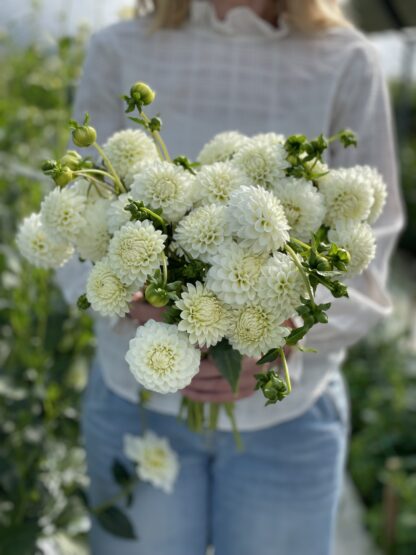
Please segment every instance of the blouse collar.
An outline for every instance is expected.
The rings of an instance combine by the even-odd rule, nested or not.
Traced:
[[[194,0],[191,5],[191,24],[201,27],[211,29],[218,33],[231,37],[276,39],[286,36],[289,31],[289,27],[284,18],[280,18],[279,23],[279,27],[275,27],[270,23],[259,17],[254,11],[247,7],[243,6],[232,8],[226,15],[224,20],[218,19],[214,8],[209,0]]]

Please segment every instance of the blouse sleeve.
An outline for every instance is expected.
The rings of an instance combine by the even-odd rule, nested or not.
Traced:
[[[401,196],[399,192],[391,108],[387,88],[377,56],[370,44],[363,40],[359,47],[354,48],[342,73],[335,97],[330,132],[333,134],[344,128],[349,128],[356,132],[358,139],[358,147],[345,149],[338,144],[329,151],[329,160],[331,167],[352,166],[358,164],[375,166],[384,177],[388,192],[386,204],[382,215],[373,227],[377,243],[376,256],[370,266],[362,275],[347,281],[349,289],[349,298],[334,299],[327,290],[318,290],[316,299],[320,302],[332,302],[328,324],[315,326],[308,335],[307,343],[321,350],[333,351],[348,347],[364,337],[377,322],[391,312],[391,303],[387,290],[387,283],[390,259],[400,231],[403,227],[404,219]]]
[[[99,143],[103,144],[109,136],[123,127],[123,104],[120,98],[122,84],[116,48],[112,45],[111,27],[93,35],[90,41],[85,60],[82,76],[78,86],[73,109],[73,118],[79,120],[83,120],[85,113],[89,112],[91,124],[96,128]],[[74,304],[85,289],[87,278],[92,265],[86,262],[82,263],[75,257],[55,272],[55,280],[61,289],[65,299],[70,304]],[[87,149],[82,149],[82,154],[96,155],[95,151]]]

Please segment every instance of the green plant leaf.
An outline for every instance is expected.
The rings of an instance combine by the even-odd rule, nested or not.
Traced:
[[[40,533],[40,528],[37,521],[25,521],[20,524],[12,525],[2,529],[0,535],[0,553],[10,555],[33,555],[36,550],[36,543]]]
[[[127,539],[138,539],[130,519],[122,510],[115,506],[110,506],[97,513],[94,513],[101,526],[108,532],[118,537],[121,537]]]
[[[229,383],[233,391],[236,392],[237,390],[239,378],[241,371],[241,364],[242,356],[238,351],[234,350],[225,338],[221,342],[210,348],[210,353],[221,374]]]
[[[131,482],[133,477],[129,471],[123,463],[118,459],[114,459],[112,466],[112,474],[115,482],[123,488],[127,487]]]
[[[257,365],[262,365],[268,362],[272,362],[275,360],[279,357],[280,353],[279,349],[270,349],[267,353],[256,362]]]

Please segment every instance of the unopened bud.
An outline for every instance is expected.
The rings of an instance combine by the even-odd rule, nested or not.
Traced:
[[[79,126],[72,131],[72,136],[74,144],[79,147],[88,147],[94,144],[96,140],[97,136],[96,131],[92,126],[87,125]]]
[[[62,165],[62,166],[66,166],[70,168],[71,170],[75,170],[79,168],[81,161],[82,163],[82,158],[79,153],[73,150],[70,150],[66,152],[66,153],[61,159],[60,161]]]
[[[68,167],[63,167],[62,169],[53,176],[55,182],[59,187],[63,187],[65,186],[72,181],[74,177],[73,174],[72,170]]]
[[[137,82],[131,87],[130,92],[131,97],[139,104],[145,105],[149,105],[154,101],[156,94],[147,84],[141,82]]]
[[[57,165],[57,162],[54,160],[45,160],[42,164],[41,168],[43,172],[48,173],[46,172],[50,172],[56,169]]]

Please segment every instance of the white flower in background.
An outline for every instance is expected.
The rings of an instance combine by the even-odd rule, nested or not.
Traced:
[[[170,222],[176,222],[182,218],[187,211],[192,205],[192,188],[193,176],[182,168],[165,161],[161,161],[143,165],[140,173],[135,175],[131,190],[134,200],[141,201],[151,209],[163,209],[163,217]]]
[[[41,218],[46,231],[55,237],[65,241],[74,241],[79,233],[86,227],[86,221],[83,215],[86,207],[86,197],[78,194],[70,188],[60,189],[56,188],[45,197],[41,205]]]
[[[109,233],[113,234],[117,231],[124,225],[130,221],[131,213],[123,209],[128,204],[128,200],[131,195],[127,193],[121,195],[115,200],[114,200],[109,204],[107,212],[107,225]]]
[[[272,309],[275,313],[280,315],[281,322],[293,316],[296,307],[301,304],[300,297],[305,295],[305,286],[301,275],[296,266],[289,256],[283,253],[278,252],[268,259],[264,266],[262,267],[257,289],[258,293],[258,298],[262,306]]]
[[[266,133],[260,133],[253,136],[252,135],[252,139],[256,141],[257,144],[263,144],[266,146],[284,145],[286,138],[284,135],[271,132]]]
[[[94,262],[98,261],[106,255],[110,239],[110,235],[107,226],[107,212],[109,205],[109,201],[103,199],[99,199],[94,203],[88,204],[84,213],[84,217],[88,224],[78,236],[75,241],[76,249],[81,258],[90,260]]]
[[[179,331],[176,326],[150,320],[145,324],[137,328],[136,335],[129,343],[129,349],[125,358],[133,375],[145,388],[162,394],[175,392],[187,386],[198,372],[200,363],[200,351],[190,344],[187,334]]]
[[[220,203],[227,203],[231,192],[243,185],[250,185],[250,180],[238,169],[232,163],[226,162],[218,162],[207,166],[203,166],[197,175],[194,182],[194,195],[195,201],[203,204]]]
[[[210,141],[204,145],[197,158],[200,163],[205,165],[230,160],[240,149],[249,138],[236,131],[230,131],[228,132],[223,132],[216,135]]]
[[[126,129],[115,133],[108,139],[103,148],[119,177],[123,179],[127,176],[131,167],[139,162],[149,160],[155,160],[159,159],[157,150],[153,141],[143,131],[139,130]]]
[[[179,222],[174,234],[174,240],[176,245],[185,252],[193,257],[205,262],[209,262],[218,251],[219,247],[224,243],[224,240],[227,235],[226,228],[226,207],[221,205],[211,204],[213,205],[202,206],[193,210]]]
[[[96,202],[96,201],[104,198],[109,200],[114,197],[111,192],[106,186],[102,185],[96,185],[95,183],[91,183],[87,180],[82,178],[75,181],[70,185],[70,189],[78,195],[85,197],[87,204]]]
[[[161,255],[164,249],[164,242],[166,236],[162,235],[161,231],[155,229],[153,225],[149,220],[142,221],[129,222],[116,232],[110,242],[108,251],[109,259],[114,272],[124,283],[129,284],[135,283],[138,289],[143,286],[147,276],[155,271],[161,265]]]
[[[226,241],[220,248],[217,255],[212,260],[212,265],[207,273],[206,280],[206,286],[218,296],[225,303],[232,305],[240,306],[250,301],[254,301],[256,297],[257,286],[262,267],[268,258],[268,254],[257,254],[232,241]]]
[[[332,227],[339,222],[344,221],[353,221],[358,222],[366,220],[369,216],[374,200],[374,195],[371,187],[368,181],[362,173],[357,171],[353,168],[333,170],[328,174],[318,180],[318,186],[320,191],[324,197],[327,211],[326,213],[325,222],[328,226]]]
[[[124,455],[137,465],[137,473],[140,479],[151,484],[167,493],[171,493],[179,472],[179,463],[177,455],[172,449],[167,439],[159,437],[151,431],[146,431],[142,437],[126,434],[123,439]]]
[[[272,310],[254,303],[250,303],[234,311],[233,318],[233,325],[230,332],[227,336],[233,348],[237,350],[244,355],[256,357],[266,352],[272,348],[282,347],[285,341],[285,337],[290,333],[289,329],[280,325],[279,315]]]
[[[70,259],[74,251],[72,245],[67,242],[56,240],[52,234],[46,231],[42,224],[40,214],[33,213],[22,221],[19,227],[16,239],[17,245],[22,255],[32,264],[37,267],[46,268],[57,268],[61,266]]]
[[[258,139],[249,139],[236,154],[233,159],[235,166],[243,172],[250,180],[253,185],[258,185],[267,189],[271,189],[277,180],[285,176],[285,171],[289,164],[286,159],[287,153],[282,144],[267,144],[263,138]]]
[[[376,168],[373,168],[369,166],[356,166],[354,169],[359,173],[361,173],[371,188],[374,196],[374,201],[371,207],[370,213],[367,220],[370,224],[374,224],[380,216],[383,210],[387,196],[387,189],[383,178]]]
[[[281,248],[289,238],[289,225],[282,204],[272,193],[260,187],[244,186],[232,192],[227,208],[227,223],[229,232],[240,239],[242,244],[257,252],[269,252]]]
[[[122,317],[129,312],[129,303],[136,288],[130,286],[126,286],[113,271],[107,256],[95,264],[91,270],[87,280],[86,289],[86,296],[93,309],[104,316],[113,316],[117,315]]]
[[[181,310],[181,320],[178,325],[178,329],[189,334],[191,343],[197,343],[201,347],[214,345],[225,336],[231,324],[230,318],[231,312],[229,307],[219,300],[215,294],[199,282],[196,285],[188,284],[186,290],[181,294],[181,299],[176,302],[176,306]]]
[[[368,266],[375,256],[376,248],[375,236],[370,226],[366,223],[347,222],[349,223],[340,223],[336,225],[335,229],[331,229],[328,234],[329,240],[338,246],[346,249],[349,253],[351,257],[351,261],[347,267],[348,272],[346,277],[352,277],[362,273]]]
[[[325,208],[324,199],[321,193],[314,187],[312,183],[302,178],[287,177],[278,181],[273,190],[275,194],[283,206],[285,214],[291,229],[291,235],[299,239],[306,241],[310,240],[312,234],[319,228],[323,221],[325,214]]]

